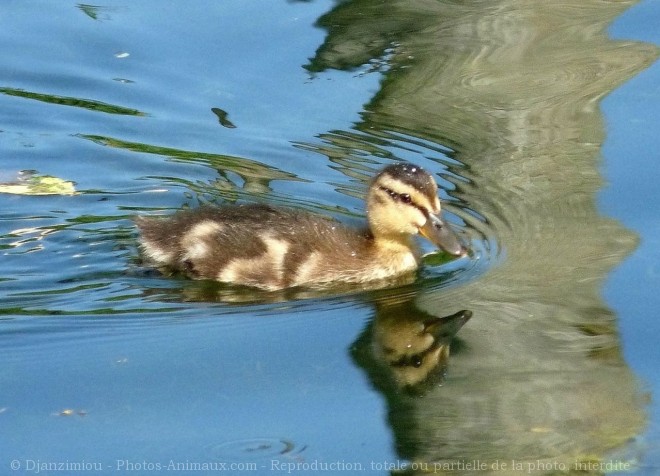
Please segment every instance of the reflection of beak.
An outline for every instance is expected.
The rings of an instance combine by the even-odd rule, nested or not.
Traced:
[[[425,326],[424,330],[432,335],[438,343],[448,343],[458,332],[462,327],[472,316],[472,311],[468,310],[462,310],[450,316],[435,318],[425,321]]]
[[[448,253],[457,256],[464,256],[467,252],[466,248],[462,245],[455,233],[451,229],[449,224],[442,220],[441,215],[434,215],[430,214],[426,224],[420,229],[420,233],[434,244]]]

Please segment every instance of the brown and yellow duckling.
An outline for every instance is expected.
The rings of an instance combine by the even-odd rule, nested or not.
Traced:
[[[407,163],[398,163],[386,167],[374,177],[369,187],[367,199],[367,228],[359,230],[346,227],[332,219],[304,211],[257,204],[215,207],[206,206],[179,212],[168,218],[137,217],[136,221],[141,233],[141,247],[144,255],[157,265],[183,272],[194,279],[208,279],[275,290],[296,286],[319,287],[342,283],[366,283],[396,277],[416,270],[420,262],[420,253],[414,241],[414,236],[420,234],[450,254],[461,257],[467,251],[442,217],[437,184],[431,175],[420,167]]]

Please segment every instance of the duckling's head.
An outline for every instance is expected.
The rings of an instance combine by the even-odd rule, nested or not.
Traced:
[[[435,317],[415,308],[411,308],[406,303],[389,309],[380,307],[374,326],[372,343],[374,356],[387,366],[398,387],[412,389],[427,381],[433,375],[442,378],[449,360],[450,346],[458,332],[472,316],[472,312],[466,309],[445,317]]]
[[[448,253],[457,256],[466,255],[466,250],[446,222],[442,219],[440,201],[437,195],[438,187],[433,177],[421,167],[408,163],[398,163],[386,167],[375,176],[370,186],[367,201],[367,214],[370,228],[375,238],[400,242],[414,235],[420,234]]]

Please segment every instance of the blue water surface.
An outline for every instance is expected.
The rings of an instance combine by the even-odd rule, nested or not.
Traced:
[[[341,176],[326,167],[319,155],[291,146],[329,129],[348,129],[378,84],[378,74],[331,72],[317,80],[303,67],[325,34],[312,24],[332,2],[189,2],[185,4],[156,1],[129,5],[111,2],[97,8],[71,2],[10,2],[4,5],[0,42],[5,44],[0,86],[50,96],[47,100],[2,95],[1,168],[6,182],[26,168],[75,182],[82,196],[44,197],[2,196],[2,227],[6,244],[3,268],[3,332],[0,404],[4,437],[0,457],[0,472],[34,473],[40,463],[79,462],[101,465],[101,474],[145,470],[171,462],[248,461],[260,472],[270,472],[271,461],[321,458],[339,460],[358,452],[366,461],[393,454],[380,399],[351,360],[347,350],[371,314],[356,303],[339,306],[308,304],[299,312],[289,306],[233,309],[211,303],[163,303],[163,296],[143,296],[144,283],[157,293],[181,284],[140,274],[132,216],[138,210],[177,208],[196,199],[194,192],[211,195],[219,172],[203,161],[168,159],[150,152],[149,145],[191,152],[192,156],[212,154],[295,171],[296,180],[272,181],[273,196],[310,196],[309,203],[361,210],[361,200],[338,194],[331,182]],[[229,172],[225,176],[232,199],[244,184],[244,176]],[[115,139],[143,148],[144,153],[104,145]],[[234,127],[223,127],[210,108],[224,109]],[[349,403],[343,396],[346,386],[367,391]],[[88,105],[69,100],[82,97],[96,103]],[[113,106],[108,112],[94,107],[97,103]],[[53,104],[53,97],[62,98],[65,104]]]
[[[372,136],[355,129],[368,123],[369,103],[383,88],[384,58],[373,58],[362,66],[313,72],[307,67],[328,34],[317,20],[339,3],[330,1],[279,1],[107,2],[101,7],[75,2],[5,1],[0,22],[1,63],[0,76],[0,184],[13,183],[24,169],[74,182],[78,195],[30,196],[0,193],[0,429],[0,474],[35,474],[42,463],[86,462],[96,474],[155,474],[172,463],[237,463],[235,469],[263,475],[282,472],[280,464],[321,462],[338,463],[328,473],[351,474],[350,464],[362,474],[389,474],[425,441],[407,441],[417,421],[406,421],[419,399],[397,400],[378,387],[355,357],[375,318],[370,294],[360,292],[296,300],[236,302],[208,299],[204,285],[151,271],[139,260],[133,214],[163,214],[202,202],[270,201],[320,211],[349,222],[363,219],[364,187],[374,170],[392,161],[411,160],[438,176],[451,221],[472,237],[479,259],[470,264],[426,266],[417,285],[393,291],[394,297],[422,291],[450,291],[465,283],[474,283],[497,262],[507,262],[494,231],[517,218],[515,190],[502,194],[510,218],[471,209],[457,196],[485,196],[497,186],[482,176],[483,189],[471,189],[470,172],[442,141],[379,130]],[[657,63],[609,95],[602,104],[608,122],[602,171],[609,183],[598,196],[602,214],[617,218],[641,236],[638,250],[611,273],[603,294],[618,316],[625,359],[651,396],[647,429],[617,458],[640,463],[639,475],[660,468],[660,429],[657,322],[660,263],[660,204],[657,167],[660,69]],[[451,374],[448,389],[493,377],[487,365],[509,341],[493,343],[487,319],[468,323],[462,362],[483,361],[485,370],[478,376]],[[611,36],[659,43],[660,2],[648,0],[628,10],[611,28]],[[493,311],[500,328],[521,329],[526,342],[533,316],[506,313],[527,300],[527,282],[519,281],[520,296],[504,295]],[[474,406],[485,414],[447,415],[439,420],[478,429],[491,408]],[[573,336],[574,326],[551,322],[543,332]],[[547,434],[551,449],[553,425],[533,422],[532,437]],[[530,379],[516,372],[506,376],[511,389]],[[503,408],[502,420],[519,429],[516,417]],[[437,417],[439,397],[422,409]],[[553,382],[558,373],[553,369],[536,380]],[[570,321],[572,309],[555,312]],[[479,394],[460,397],[479,404]],[[40,474],[68,474],[50,468]],[[213,468],[193,474],[218,474]]]
[[[640,443],[645,468],[637,474],[647,474],[649,468],[660,468],[660,408],[657,397],[660,393],[660,375],[658,371],[660,348],[657,344],[657,337],[660,333],[659,311],[660,307],[660,233],[660,192],[657,185],[660,174],[660,138],[657,133],[660,122],[660,64],[656,63],[610,94],[602,103],[607,121],[607,139],[602,147],[605,160],[603,172],[609,183],[600,195],[600,203],[603,213],[613,216],[640,234],[640,244],[631,257],[613,271],[604,289],[605,299],[619,314],[620,330],[626,359],[642,380],[650,395],[648,430]],[[611,27],[610,32],[614,38],[640,40],[660,44],[660,32],[657,27],[660,17],[660,1],[645,1],[625,12]]]

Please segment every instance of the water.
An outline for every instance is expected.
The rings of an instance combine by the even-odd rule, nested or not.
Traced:
[[[337,464],[324,470],[387,474],[398,468],[461,470],[471,460],[487,466],[478,474],[583,469],[588,464],[637,465],[645,475],[657,464],[657,415],[648,415],[640,376],[654,386],[649,354],[630,352],[625,335],[635,335],[628,296],[646,301],[637,282],[625,280],[609,291],[622,262],[640,243],[640,237],[610,216],[608,203],[621,201],[625,186],[599,204],[603,142],[607,169],[619,162],[609,155],[629,141],[607,142],[599,100],[653,63],[658,51],[648,43],[610,40],[605,29],[629,5],[598,2],[529,5],[516,1],[475,4],[397,2],[385,15],[379,3],[365,2],[191,2],[184,11],[176,3],[142,2],[138,5],[8,2],[2,20],[3,68],[0,74],[0,183],[17,185],[48,174],[74,184],[77,194],[46,195],[0,194],[0,334],[3,362],[0,372],[0,418],[7,437],[0,452],[0,466],[29,474],[56,462],[84,462],[100,473],[163,471],[173,465],[234,464],[233,469],[269,474],[285,465]],[[204,202],[264,201],[302,207],[354,223],[362,219],[365,183],[377,168],[397,160],[414,161],[437,176],[451,221],[474,246],[472,259],[448,263],[432,255],[415,283],[378,291],[272,296],[160,275],[142,267],[136,249],[135,214],[162,214]],[[420,380],[411,367],[394,373],[381,352],[385,343],[406,349],[421,321],[469,309],[475,314],[459,333],[441,386],[442,363],[422,385],[402,389],[405,379]],[[649,216],[636,222],[643,246],[654,243],[645,226],[658,218],[649,208]],[[634,196],[623,200],[619,219],[636,216]],[[630,104],[614,95],[608,104]],[[638,251],[628,263],[644,262]]]
[[[652,216],[660,203],[660,197],[651,183],[658,174],[653,172],[654,160],[657,156],[657,139],[652,132],[641,124],[653,124],[657,115],[657,101],[653,100],[656,94],[660,69],[657,63],[642,73],[604,100],[603,109],[610,125],[607,140],[604,145],[605,171],[609,184],[600,195],[601,208],[640,234],[640,243],[633,255],[610,275],[604,290],[607,300],[620,316],[620,331],[626,359],[642,381],[645,389],[652,397],[648,408],[649,423],[641,439],[646,465],[634,474],[648,474],[660,467],[658,444],[660,433],[660,422],[657,395],[660,390],[656,364],[660,356],[652,338],[659,331],[655,315],[660,301],[655,291],[658,287],[658,238],[660,232],[657,217]],[[611,34],[618,38],[660,42],[657,30],[648,26],[660,13],[655,2],[644,2],[628,11],[612,25]],[[649,179],[640,180],[639,170],[650,172]]]

